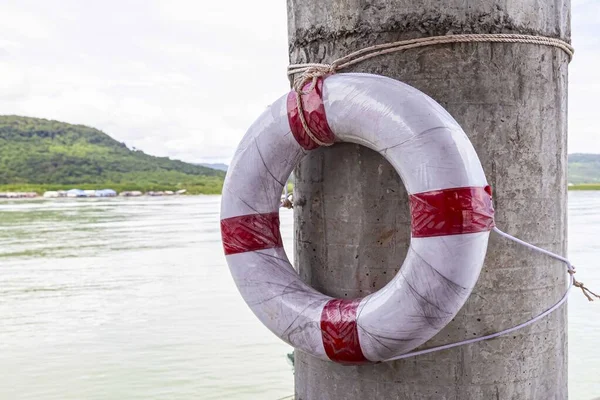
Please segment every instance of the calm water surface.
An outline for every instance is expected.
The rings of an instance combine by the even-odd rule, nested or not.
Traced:
[[[219,196],[164,198],[0,201],[0,400],[203,399],[276,399],[293,393],[293,375],[286,354],[292,350],[262,326],[241,300],[227,269],[221,248],[218,220]],[[569,302],[570,380],[571,398],[587,400],[600,395],[600,302],[589,304],[579,293],[573,293]],[[569,254],[578,268],[579,276],[589,287],[600,288],[600,269],[596,267],[600,246],[600,192],[576,192],[570,194]],[[282,229],[286,248],[292,249],[292,212],[282,210]]]

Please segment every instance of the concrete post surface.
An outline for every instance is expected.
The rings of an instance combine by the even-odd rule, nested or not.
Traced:
[[[563,255],[566,250],[566,203],[567,55],[559,49],[534,45],[470,43],[428,47],[380,57],[355,66],[352,70],[380,74],[406,82],[436,99],[456,118],[474,144],[494,192],[497,225],[506,232]],[[362,297],[379,289],[391,279],[403,261],[409,241],[410,223],[406,192],[393,168],[377,153],[350,143],[313,151],[297,168],[295,193],[296,243],[295,259],[302,279],[324,293],[341,298]],[[414,399],[520,399],[567,399],[567,307],[563,308],[529,328],[494,340],[395,362],[360,367],[335,365],[296,351],[295,391],[297,400]],[[524,33],[570,39],[570,0],[537,1],[529,0],[445,0],[288,0],[290,62],[327,62],[368,45],[424,36],[466,33]],[[567,286],[564,266],[507,242],[493,234],[485,264],[475,291],[457,317],[423,348],[491,333],[515,325],[541,312],[559,299]]]

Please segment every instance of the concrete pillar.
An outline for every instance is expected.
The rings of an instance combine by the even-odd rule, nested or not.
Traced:
[[[355,66],[352,71],[376,73],[404,81],[436,99],[455,117],[473,142],[493,189],[498,227],[521,238],[559,253],[566,252],[566,203],[567,55],[558,49],[536,45],[476,43],[435,46],[379,57]],[[296,171],[295,206],[296,236],[296,263],[304,280],[325,294],[345,298],[362,297],[382,287],[399,269],[409,241],[409,217],[406,192],[393,168],[375,152],[355,145],[343,144],[312,152]],[[498,339],[400,361],[367,366],[341,366],[297,352],[295,379],[297,400],[419,399],[567,399],[567,311],[565,307],[532,327]],[[409,38],[462,33],[523,33],[570,39],[570,0],[537,1],[531,0],[342,0],[288,0],[290,62],[327,62],[365,46]],[[563,266],[492,235],[486,262],[476,289],[457,318],[423,348],[487,334],[517,324],[544,310],[561,296],[567,283]]]

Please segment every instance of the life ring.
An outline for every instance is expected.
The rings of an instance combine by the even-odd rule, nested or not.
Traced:
[[[476,152],[458,123],[435,101],[416,89],[392,79],[376,75],[351,73],[334,75],[318,81],[313,90],[302,96],[305,119],[313,135],[322,143],[353,142],[374,149],[384,156],[398,172],[409,194],[412,220],[412,237],[408,253],[397,275],[382,289],[361,299],[334,299],[315,290],[302,281],[289,262],[283,247],[280,233],[278,208],[283,185],[294,168],[307,152],[319,146],[304,132],[298,113],[295,91],[281,98],[268,108],[249,129],[239,145],[225,179],[221,207],[221,231],[226,258],[233,278],[245,301],[260,320],[275,334],[294,347],[321,359],[348,364],[379,362],[407,352],[426,342],[444,327],[460,310],[476,283],[485,257],[490,230],[494,225],[491,191]]]

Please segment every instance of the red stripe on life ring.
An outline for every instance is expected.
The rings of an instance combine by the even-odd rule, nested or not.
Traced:
[[[304,116],[308,126],[315,137],[322,142],[328,144],[334,142],[335,136],[328,124],[322,97],[323,91],[323,79],[319,77],[314,89],[307,94],[301,95],[301,99],[304,112]],[[310,138],[306,133],[299,116],[297,104],[296,91],[292,91],[288,94],[287,101],[287,108],[289,125],[293,135],[302,148],[306,150],[313,150],[320,146]],[[303,88],[306,90],[310,87],[310,83]]]
[[[357,316],[357,310],[360,303],[361,299],[343,300],[345,299],[332,299],[325,304],[321,316],[321,327],[322,339],[325,351],[330,360],[340,363],[351,364],[361,364],[369,362],[363,354],[360,345],[356,320]]]
[[[494,212],[490,186],[484,187],[466,187],[432,191],[414,194],[410,196],[410,205],[412,220],[412,237],[428,237],[482,232],[491,230],[494,226]]]
[[[273,213],[244,215],[221,220],[221,229],[222,239],[225,255],[228,255],[279,247],[283,247],[283,244],[279,228],[280,224],[278,211]]]

